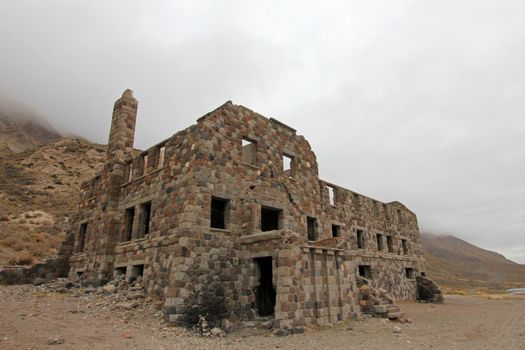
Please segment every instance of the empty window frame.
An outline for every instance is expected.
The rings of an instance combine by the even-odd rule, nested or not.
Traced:
[[[252,165],[256,165],[256,150],[257,152],[256,142],[246,138],[242,138],[241,150],[242,162]]]
[[[392,236],[388,235],[390,236],[385,237],[387,238],[387,247],[388,253],[392,253],[394,252],[393,245],[393,240]]]
[[[285,154],[284,153],[282,157],[283,167],[283,172],[284,176],[291,178],[293,177],[293,165],[294,161],[292,156]]]
[[[405,268],[405,275],[407,279],[414,279],[415,277],[414,273],[414,269],[412,268]]]
[[[142,157],[142,174],[144,175],[148,173],[149,154],[144,154]]]
[[[360,229],[356,229],[356,233],[357,247],[359,249],[365,249],[364,235],[364,231]]]
[[[341,226],[334,224],[332,224],[332,237],[336,238],[341,236]]]
[[[406,239],[403,239],[401,240],[402,244],[403,255],[407,255],[408,253],[408,243]]]
[[[273,208],[265,207],[261,207],[261,231],[268,231],[277,230],[281,228],[280,222],[281,220],[282,210]]]
[[[317,233],[316,235],[317,227],[317,221],[315,218],[307,216],[307,237],[309,241],[315,241],[316,239]]]
[[[328,192],[328,195],[329,203],[331,206],[335,206],[335,188],[327,185],[326,187]]]
[[[165,146],[161,146],[158,151],[158,167],[159,169],[163,167],[164,166],[165,158],[166,147]]]
[[[397,213],[398,223],[402,223],[403,221],[401,211],[400,209],[395,210],[397,211]]]
[[[212,197],[211,201],[210,224],[212,228],[222,229],[226,229],[227,225],[227,221],[228,217],[227,218],[228,206],[228,200],[215,197]]]
[[[83,223],[80,225],[79,232],[79,236],[78,241],[77,252],[82,252],[84,251],[85,241],[87,230],[87,223]]]
[[[376,234],[377,248],[378,251],[380,252],[384,250],[383,235],[381,234]]]
[[[141,230],[142,236],[148,235],[150,231],[151,213],[151,202],[149,201],[150,202],[146,202],[141,205]]]
[[[131,160],[127,165],[127,182],[130,182],[133,178],[134,169],[133,167],[133,163]]]
[[[372,279],[372,273],[370,265],[360,265],[359,264],[358,269],[359,276],[363,277],[367,279]]]
[[[139,279],[140,276],[141,281],[144,275],[144,265],[133,265],[131,269],[131,273],[129,282],[130,284],[134,282],[138,279]]]
[[[125,214],[125,224],[124,241],[129,241],[132,239],[133,235],[133,226],[135,214],[135,207],[131,207],[126,209]]]

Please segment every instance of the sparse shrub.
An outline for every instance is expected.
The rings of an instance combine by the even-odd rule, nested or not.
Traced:
[[[25,251],[18,254],[14,257],[9,260],[9,265],[32,265],[34,261],[34,259],[33,255]]]
[[[208,282],[198,291],[193,291],[189,297],[186,300],[184,308],[181,314],[181,322],[188,326],[192,327],[198,324],[201,317],[204,317],[208,322],[211,327],[220,327],[221,323],[221,320],[228,317],[228,310],[226,304],[224,287],[218,282]]]

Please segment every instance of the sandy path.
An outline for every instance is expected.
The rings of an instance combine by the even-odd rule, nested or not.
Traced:
[[[299,350],[316,349],[471,349],[525,349],[525,298],[517,300],[483,300],[470,297],[448,296],[444,305],[436,305],[412,303],[400,303],[401,307],[413,322],[403,325],[379,319],[347,323],[316,330],[308,330],[306,334],[286,337],[276,337],[267,331],[245,331],[232,334],[222,339],[206,339],[194,336],[179,328],[167,327],[162,323],[160,312],[154,310],[150,312],[116,311],[106,306],[99,298],[75,298],[69,295],[41,293],[33,286],[18,286],[10,287],[0,286],[0,349],[165,349],[295,349]],[[47,345],[48,338],[62,336],[66,342],[59,345]],[[393,334],[394,325],[402,328],[401,334]]]

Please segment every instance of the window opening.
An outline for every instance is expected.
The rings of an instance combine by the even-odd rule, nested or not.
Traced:
[[[311,241],[315,241],[316,239],[316,228],[317,224],[316,219],[311,217],[307,217],[307,230],[308,240]]]
[[[145,202],[147,203],[143,203],[141,207],[142,211],[142,231],[143,235],[145,235],[149,234],[150,230],[151,212],[151,202]]]
[[[78,247],[77,252],[83,252],[84,250],[86,233],[87,231],[87,223],[82,223],[80,226],[79,232]]]
[[[381,234],[377,234],[376,237],[377,243],[377,247],[378,251],[383,251],[384,247],[383,246],[383,235]]]
[[[392,236],[387,236],[387,243],[388,253],[393,253],[394,249],[393,248],[393,241]]]
[[[370,265],[359,265],[358,269],[359,271],[359,276],[363,277],[367,279],[372,279],[372,274]]]
[[[330,205],[335,206],[335,188],[330,186],[325,186],[327,187],[329,200]]]
[[[245,138],[243,138],[242,141],[242,161],[245,163],[252,165],[256,165],[256,144],[255,142]]]
[[[283,174],[287,177],[291,178],[293,175],[292,171],[292,167],[293,157],[289,156],[290,155],[283,154],[282,160],[283,162]]]
[[[144,273],[144,265],[134,265],[131,270],[131,274],[129,282],[130,284],[136,282],[134,281],[142,282],[143,277]]]
[[[340,237],[340,226],[338,225],[332,224],[332,237]]]
[[[220,198],[212,197],[211,204],[211,228],[226,229],[227,209],[228,201]]]
[[[408,246],[407,241],[406,239],[402,239],[402,244],[403,254],[406,255],[408,254]]]
[[[276,292],[273,285],[272,257],[261,257],[254,259],[256,264],[259,280],[259,284],[256,291],[256,303],[259,316],[269,316],[274,315],[276,299]]]
[[[414,279],[414,269],[412,268],[405,268],[405,274],[407,279]]]
[[[364,249],[365,244],[364,241],[364,231],[360,229],[357,229],[356,232],[357,243],[358,249]]]
[[[142,158],[143,162],[142,161],[143,169],[143,175],[147,174],[148,170],[148,164],[149,158],[148,154],[144,154]]]
[[[133,229],[133,225],[135,213],[135,207],[131,207],[125,210],[125,241],[129,241],[132,239]]]
[[[266,207],[261,207],[261,230],[264,231],[278,230],[280,227],[281,210],[279,209],[270,208]]]
[[[163,147],[160,147],[159,151],[158,168],[162,168],[164,166],[165,156],[166,147],[165,146],[161,146]]]

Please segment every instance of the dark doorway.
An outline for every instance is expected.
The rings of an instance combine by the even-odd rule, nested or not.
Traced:
[[[259,284],[257,288],[256,299],[256,303],[259,316],[270,316],[274,314],[275,305],[276,299],[276,292],[273,287],[272,276],[272,257],[262,257],[255,259],[260,278],[259,279]]]
[[[279,226],[281,210],[266,207],[262,207],[261,210],[261,230],[264,231],[278,230]]]

